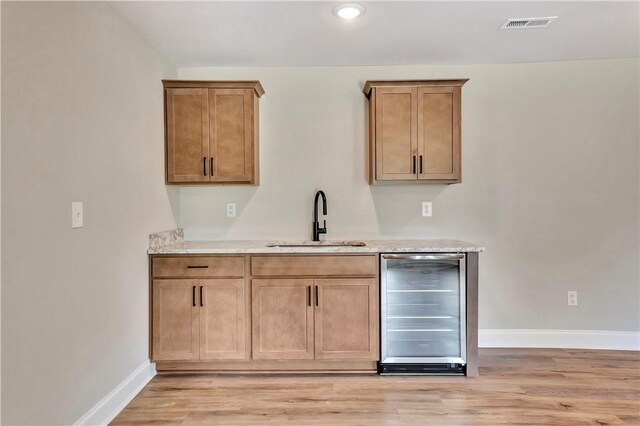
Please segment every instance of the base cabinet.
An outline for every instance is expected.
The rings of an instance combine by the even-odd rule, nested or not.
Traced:
[[[243,279],[158,279],[153,281],[152,328],[152,360],[157,361],[180,360],[223,360],[247,359],[249,354],[246,348],[246,332],[245,283]]]
[[[252,286],[253,359],[345,359],[378,360],[378,311],[376,279],[282,279],[253,279]]]
[[[378,263],[376,255],[330,255],[243,256],[152,256],[151,357],[160,371],[374,371],[379,356],[379,308]]]

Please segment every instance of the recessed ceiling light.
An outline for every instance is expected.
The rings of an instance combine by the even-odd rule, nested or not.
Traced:
[[[362,5],[358,4],[343,4],[336,6],[333,10],[333,14],[338,17],[344,19],[349,20],[357,18],[365,13],[365,9]]]

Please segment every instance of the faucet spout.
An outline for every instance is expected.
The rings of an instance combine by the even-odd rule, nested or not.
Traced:
[[[316,192],[314,200],[314,211],[312,232],[313,234],[313,241],[319,241],[319,234],[326,234],[327,230],[326,225],[326,220],[324,220],[324,226],[320,228],[318,217],[318,202],[321,197],[322,199],[322,207],[323,215],[327,215],[327,202],[325,193],[321,190]]]
[[[318,209],[317,207],[319,198],[321,197],[322,199],[322,203],[323,215],[327,215],[327,202],[325,193],[321,190],[320,190],[316,192],[314,202],[314,221],[318,222]]]

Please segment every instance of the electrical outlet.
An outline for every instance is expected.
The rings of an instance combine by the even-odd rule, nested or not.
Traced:
[[[82,228],[83,226],[83,203],[81,202],[72,202],[72,229]]]
[[[432,215],[432,202],[423,202],[422,205],[422,216],[425,217],[431,217]]]
[[[229,203],[227,204],[226,205],[226,217],[235,217],[236,215],[236,207],[235,203]]]
[[[568,291],[568,306],[577,306],[578,304],[578,295],[577,291]]]

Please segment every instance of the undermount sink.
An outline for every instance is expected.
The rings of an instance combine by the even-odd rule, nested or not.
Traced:
[[[362,247],[367,245],[361,241],[304,241],[302,242],[274,242],[266,244],[266,247],[308,247],[312,248],[333,247]]]

